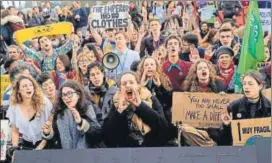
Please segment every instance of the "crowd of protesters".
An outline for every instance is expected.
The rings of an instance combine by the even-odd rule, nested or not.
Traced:
[[[271,102],[261,94],[261,90],[271,87],[271,33],[264,33],[265,59],[259,67],[259,71],[251,71],[243,75],[241,79],[243,90],[243,97],[231,103],[221,116],[223,122],[221,129],[207,128],[209,129],[195,128],[185,124],[181,124],[182,133],[178,135],[178,128],[172,124],[172,92],[201,92],[227,94],[232,93],[239,93],[235,86],[235,77],[240,57],[247,10],[249,2],[227,1],[184,1],[142,1],[140,7],[130,2],[128,11],[129,27],[121,29],[94,29],[88,25],[93,16],[89,9],[81,6],[80,1],[71,1],[71,5],[52,8],[49,1],[44,2],[39,6],[33,8],[24,13],[11,6],[5,9],[1,7],[1,75],[9,75],[11,84],[5,91],[1,105],[1,112],[11,123],[11,149],[71,149],[127,147],[197,146],[209,146],[232,145],[232,140],[230,123],[232,119],[242,119],[271,117]],[[68,35],[44,36],[27,41],[23,44],[17,44],[13,34],[16,30],[55,23],[64,21],[71,22],[74,27],[74,33]],[[113,71],[109,71],[103,66],[102,57],[109,52],[116,53],[120,61],[119,66]],[[216,9],[214,13],[214,22],[207,22],[201,19],[201,8],[211,4]],[[181,136],[182,142],[178,141]]]

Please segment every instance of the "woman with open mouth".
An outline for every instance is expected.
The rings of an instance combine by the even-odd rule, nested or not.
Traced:
[[[208,61],[203,59],[201,59],[195,63],[191,68],[182,86],[183,90],[183,91],[190,92],[206,92],[221,93],[225,91],[225,87],[223,83],[219,80],[217,78],[215,69],[211,62]],[[187,124],[182,124],[181,127],[182,130],[181,135],[182,139],[185,144],[183,145],[196,146],[216,146],[217,144],[219,130],[215,128],[209,128],[205,129],[199,128],[195,128]]]
[[[164,109],[164,113],[169,123],[170,121],[171,123],[171,117],[172,97],[172,90],[171,83],[169,79],[162,71],[161,67],[160,67],[158,62],[155,58],[151,57],[146,57],[141,60],[141,61],[138,67],[137,76],[139,81],[141,81],[141,85],[145,87],[155,96],[156,96],[162,105]]]
[[[119,89],[115,94],[112,101],[113,106],[108,116],[104,121],[103,130],[105,137],[106,142],[112,147],[139,147],[144,146],[149,147],[156,146],[160,146],[164,145],[166,140],[165,138],[167,126],[167,122],[163,114],[163,109],[156,97],[152,95],[150,91],[145,87],[141,87],[139,82],[135,73],[131,72],[126,72],[121,74],[118,82]]]
[[[101,128],[98,122],[92,105],[88,101],[82,85],[75,81],[71,80],[68,80],[60,87],[58,99],[58,103],[55,105],[54,112],[54,116],[51,124],[50,120],[44,124],[43,129],[42,137],[52,144],[52,148],[63,149],[84,149],[92,147],[99,143],[94,140],[97,140],[95,133],[100,131]]]
[[[221,118],[223,123],[223,129],[220,133],[220,138],[219,145],[232,145],[233,141],[232,139],[231,120],[246,119],[258,118],[271,117],[271,102],[261,93],[263,88],[264,88],[264,82],[263,77],[259,72],[253,71],[249,71],[251,72],[246,73],[243,78],[242,81],[244,96],[237,100],[230,103],[223,114],[221,114]],[[230,115],[230,114],[232,114],[232,119]]]
[[[11,124],[12,132],[11,131],[12,137],[12,147],[15,149],[24,149],[28,150],[37,149],[42,149],[47,148],[47,142],[42,139],[42,134],[41,129],[44,124],[48,119],[51,113],[52,107],[52,103],[44,96],[40,87],[32,77],[28,75],[19,75],[15,80],[13,85],[12,92],[10,99],[10,105],[6,115],[9,119]],[[22,133],[22,144],[19,143],[20,135]]]
[[[111,107],[109,104],[110,101],[117,90],[117,88],[114,81],[110,79],[106,79],[105,75],[105,71],[103,65],[98,63],[93,63],[88,66],[88,68],[87,75],[89,79],[89,85],[84,88],[90,93],[92,102],[95,106],[95,111],[98,122],[102,125],[104,119],[110,111]]]

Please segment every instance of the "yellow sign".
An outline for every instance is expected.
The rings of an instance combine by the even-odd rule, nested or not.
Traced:
[[[233,141],[233,145],[236,146],[247,146],[254,145],[254,140],[255,138],[264,137],[271,137],[271,117],[267,118],[260,118],[252,119],[236,120],[232,120],[231,124]]]
[[[10,86],[10,82],[9,75],[1,75],[1,103],[2,105],[3,95],[7,87]]]
[[[222,111],[227,108],[228,104],[242,96],[238,94],[226,94],[222,95],[213,93],[190,93],[186,92],[184,93],[178,92],[174,92],[173,97],[172,123],[176,124],[175,123],[180,121],[184,124],[188,124],[193,127],[202,128],[219,128],[222,123],[220,115]]]
[[[30,40],[33,38],[35,38],[43,36],[55,35],[66,34],[70,34],[72,33],[74,29],[72,23],[68,22],[60,22],[62,23],[58,23],[47,25],[34,27],[30,28],[26,28],[21,30],[16,31],[14,35],[16,40],[18,44],[24,43],[25,41]]]

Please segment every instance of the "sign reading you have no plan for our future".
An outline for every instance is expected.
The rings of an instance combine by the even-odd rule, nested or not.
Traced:
[[[182,122],[182,124],[187,124],[193,127],[202,128],[220,128],[222,123],[221,118],[221,114],[227,107],[230,103],[239,98],[243,96],[239,94],[224,94],[224,95],[212,93],[195,93],[183,92],[185,93],[178,92],[173,93],[173,104],[172,119],[172,123],[176,124],[176,122]]]
[[[92,7],[92,18],[90,22],[91,27],[94,28],[126,28],[128,25],[129,20],[127,15],[129,10],[129,5],[125,3],[114,3],[116,4],[104,5],[97,5]]]

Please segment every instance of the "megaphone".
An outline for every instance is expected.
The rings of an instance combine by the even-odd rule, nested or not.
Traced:
[[[120,60],[118,56],[116,56],[118,55],[112,52],[108,52],[110,53],[105,54],[102,60],[102,63],[104,67],[110,70],[112,70],[116,68],[117,68],[120,63]]]

